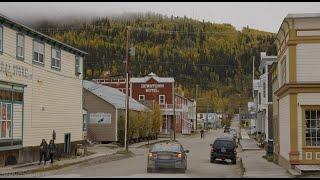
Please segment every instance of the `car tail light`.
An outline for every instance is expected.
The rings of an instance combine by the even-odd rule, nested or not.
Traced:
[[[180,158],[182,158],[182,153],[177,153],[177,157]]]
[[[216,149],[215,148],[211,148],[211,152],[215,152]]]

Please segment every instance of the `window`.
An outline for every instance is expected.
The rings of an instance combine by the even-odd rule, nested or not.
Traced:
[[[24,35],[22,34],[17,34],[17,42],[16,46],[17,44],[16,50],[16,54],[17,58],[22,59],[24,58]]]
[[[306,146],[320,146],[320,109],[318,110],[305,110],[305,128]]]
[[[139,95],[139,101],[144,101],[145,99],[145,95]]]
[[[12,105],[13,104],[9,103],[0,102],[0,135],[0,139],[8,139],[12,137]]]
[[[165,95],[159,95],[159,104],[165,104]]]
[[[33,62],[40,63],[40,64],[44,64],[44,45],[45,47],[44,43],[38,42],[39,41],[34,41],[33,44]]]
[[[260,95],[258,97],[259,105],[261,105],[261,93],[257,94]]]
[[[77,56],[75,58],[75,74],[77,75],[81,74],[80,63],[80,58],[81,57]]]
[[[52,48],[51,55],[51,67],[57,69],[61,69],[61,51],[60,49]]]
[[[286,80],[286,57],[283,58],[285,59],[281,62],[280,71],[280,79],[281,77],[280,81],[280,85],[281,85],[285,84]]]
[[[0,52],[3,52],[3,28],[0,24]]]

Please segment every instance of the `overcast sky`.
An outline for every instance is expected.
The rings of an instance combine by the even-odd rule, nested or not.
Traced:
[[[119,2],[65,2],[67,3],[59,2],[43,2],[45,3],[35,2],[30,3],[22,2],[0,2],[0,13],[18,20],[21,22],[26,21],[37,20],[43,18],[48,19],[66,17],[77,15],[89,17],[94,16],[104,16],[112,14],[119,14],[127,12],[154,12],[167,15],[182,16],[186,15],[186,16],[191,18],[219,23],[229,23],[233,25],[239,30],[246,26],[257,29],[276,33],[284,17],[289,13],[320,13],[320,3],[316,2],[305,2],[301,3],[295,2],[291,3],[287,2],[255,2],[257,3],[249,2],[173,2],[174,3],[168,2]]]

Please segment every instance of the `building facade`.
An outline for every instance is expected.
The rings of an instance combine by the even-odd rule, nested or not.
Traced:
[[[100,79],[91,79],[94,81],[102,85],[108,86],[119,90],[120,91],[124,93],[126,93],[126,79],[124,78],[102,78]],[[129,93],[130,95],[130,91],[129,89]]]
[[[278,99],[278,103],[279,151],[279,164],[289,168],[298,165],[320,164],[320,124],[319,120],[320,114],[320,73],[317,69],[320,65],[319,57],[320,55],[320,14],[290,14],[285,17],[277,34],[276,38],[277,52],[278,50],[277,62],[278,80],[279,88],[274,92]]]
[[[84,83],[84,105],[87,110],[89,114],[88,124],[87,128],[88,140],[96,142],[111,141],[118,141],[118,124],[119,118],[125,118],[125,102],[126,94],[118,91],[117,89],[102,85],[92,81],[86,81],[85,79]],[[129,100],[129,109],[136,112],[140,112],[150,110],[140,103],[130,97]]]
[[[36,161],[39,157],[39,146],[43,138],[48,142],[53,138],[58,146],[60,151],[70,154],[74,152],[76,144],[82,141],[83,137],[82,96],[82,64],[83,58],[86,53],[33,30],[0,14],[0,110],[1,114],[0,123],[0,165],[6,165],[19,163]]]
[[[272,152],[272,144],[273,140],[272,133],[272,99],[271,92],[272,88],[271,83],[271,76],[270,69],[273,62],[276,61],[276,56],[267,56],[265,52],[261,52],[261,58],[260,63],[259,70],[261,74],[259,79],[258,88],[258,110],[257,114],[258,120],[257,126],[260,126],[257,128],[261,134],[260,138],[262,143],[268,145],[267,147],[266,145],[267,150],[268,150],[271,145],[271,150],[267,151],[273,153]]]

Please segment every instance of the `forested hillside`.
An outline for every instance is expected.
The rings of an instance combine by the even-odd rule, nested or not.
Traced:
[[[132,43],[135,48],[135,56],[130,63],[131,76],[144,76],[153,71],[160,76],[170,76],[176,79],[179,91],[184,91],[185,95],[191,98],[195,97],[195,86],[199,84],[199,97],[205,99],[199,100],[199,105],[205,105],[209,102],[213,104],[209,110],[224,111],[232,107],[232,112],[240,102],[239,97],[244,98],[249,97],[251,92],[252,68],[252,56],[256,57],[256,67],[258,67],[259,55],[261,51],[265,51],[269,54],[275,54],[274,34],[247,28],[237,31],[231,24],[218,24],[190,19],[185,17],[170,17],[150,13],[146,14],[133,14],[116,17],[99,18],[89,22],[76,21],[65,24],[46,22],[39,23],[35,28],[61,41],[72,45],[89,53],[85,60],[85,78],[88,79],[109,76],[119,76],[124,75],[125,64],[126,26],[132,26]],[[205,110],[205,107],[199,109]]]

